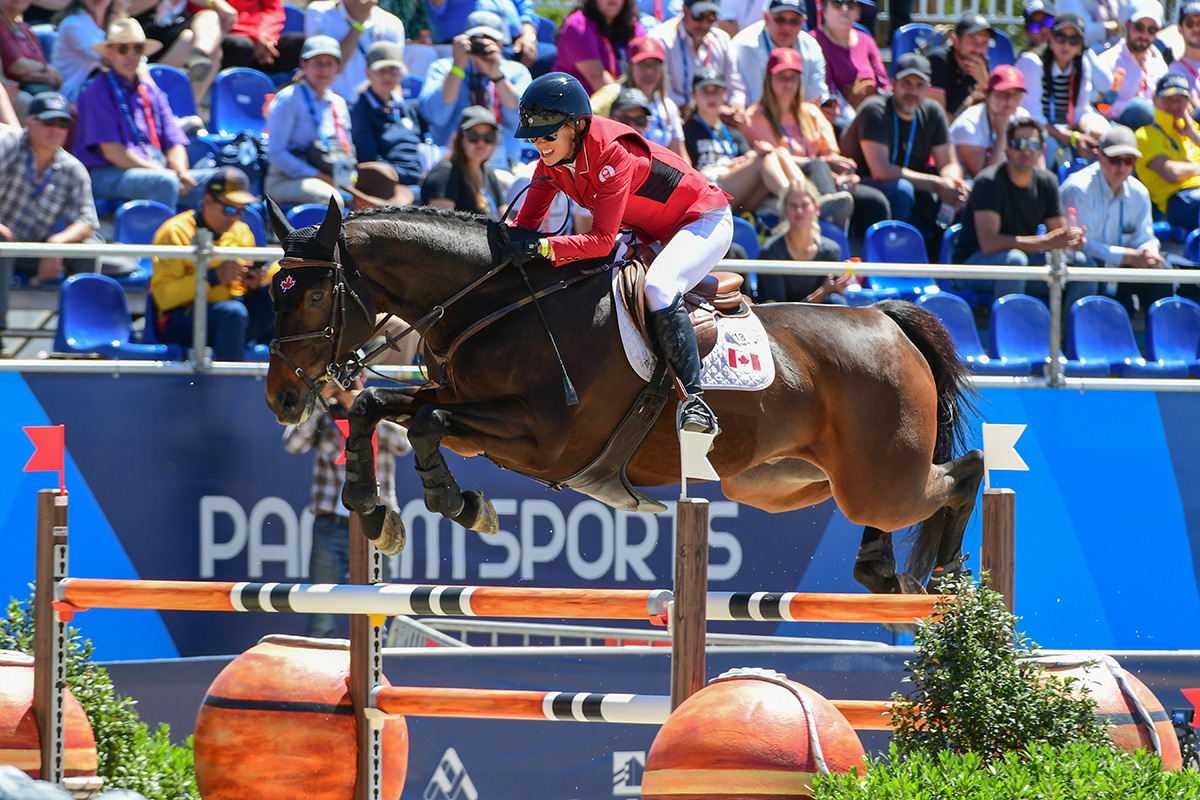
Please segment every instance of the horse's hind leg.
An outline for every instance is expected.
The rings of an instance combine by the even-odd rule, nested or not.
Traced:
[[[898,573],[895,559],[891,533],[867,525],[864,529],[862,540],[853,570],[855,580],[873,593],[921,593],[925,590],[907,573]]]
[[[939,511],[944,517],[934,568],[926,588],[931,593],[938,593],[944,580],[970,572],[964,568],[965,558],[962,553],[962,543],[967,525],[975,506],[979,488],[984,472],[983,454],[978,450],[974,450],[951,462],[949,474],[955,482],[948,503]]]

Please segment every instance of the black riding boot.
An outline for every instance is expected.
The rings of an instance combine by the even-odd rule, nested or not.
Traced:
[[[681,295],[677,295],[667,308],[649,313],[648,318],[662,355],[672,367],[685,389],[688,398],[681,403],[677,417],[678,430],[714,434],[720,433],[715,415],[702,399],[701,377],[701,365],[694,331]]]

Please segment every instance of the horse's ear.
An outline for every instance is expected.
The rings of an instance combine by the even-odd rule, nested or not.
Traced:
[[[294,229],[278,205],[270,198],[266,197],[266,202],[268,214],[271,224],[280,243],[286,243],[287,235],[295,230]]]
[[[341,207],[336,197],[331,197],[325,220],[321,224],[316,236],[317,244],[327,251],[332,252],[339,239],[342,224]]]

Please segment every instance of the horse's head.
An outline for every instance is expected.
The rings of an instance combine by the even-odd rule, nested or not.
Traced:
[[[266,392],[266,402],[281,423],[295,423],[307,418],[316,403],[321,385],[331,379],[345,379],[345,364],[353,349],[368,339],[375,325],[374,303],[359,282],[359,276],[350,264],[338,263],[349,258],[342,235],[342,217],[335,199],[331,201],[323,224],[294,230],[276,204],[268,198],[267,206],[273,228],[283,245],[285,256],[270,288],[276,315],[275,337],[272,341]]]

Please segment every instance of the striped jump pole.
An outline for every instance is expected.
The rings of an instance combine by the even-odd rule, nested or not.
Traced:
[[[492,690],[457,688],[407,687],[392,686],[377,688],[372,697],[374,707],[387,714],[418,716],[545,721],[597,722],[662,725],[672,711],[672,697],[662,695],[514,690]],[[861,730],[890,730],[891,704],[886,701],[858,700],[830,700],[832,704],[843,714],[854,728]]]
[[[102,608],[211,611],[320,613],[339,614],[602,619],[647,619],[662,622],[673,594],[670,590],[574,589],[521,587],[388,584],[360,585],[138,580],[83,578],[66,578],[57,582],[56,600],[62,610]],[[822,593],[734,593],[708,592],[706,599],[707,620],[909,623],[929,616],[941,596]]]

